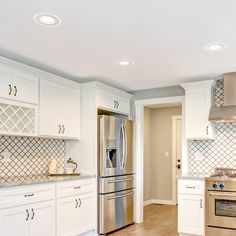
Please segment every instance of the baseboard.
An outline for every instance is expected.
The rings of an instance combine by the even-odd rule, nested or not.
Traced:
[[[151,200],[144,201],[143,206],[146,206],[151,204],[155,204],[170,205],[176,205],[176,203],[174,201],[170,200],[153,199],[149,199]]]

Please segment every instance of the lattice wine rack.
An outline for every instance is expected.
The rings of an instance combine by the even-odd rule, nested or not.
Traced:
[[[29,107],[14,105],[10,104],[0,103],[0,130],[1,134],[12,135],[32,135],[32,136],[36,135],[36,130],[37,130],[36,126],[37,122],[36,119],[37,115],[36,114],[36,110],[33,106]]]

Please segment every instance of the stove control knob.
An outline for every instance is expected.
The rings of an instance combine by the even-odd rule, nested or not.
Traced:
[[[218,184],[216,183],[215,182],[212,186],[214,187],[212,188],[216,188],[214,189],[218,188]]]
[[[222,183],[218,185],[220,186],[219,187],[222,189],[224,189],[225,185]]]

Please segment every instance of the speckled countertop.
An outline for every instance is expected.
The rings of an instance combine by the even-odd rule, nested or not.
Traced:
[[[81,175],[71,176],[50,176],[46,175],[32,176],[24,176],[14,177],[4,178],[0,178],[0,188],[6,187],[10,187],[26,185],[34,184],[51,183],[63,181],[71,181],[75,180],[91,178],[95,178],[96,176],[97,175],[85,174],[79,174]]]
[[[187,179],[204,180],[205,178],[211,176],[209,175],[213,175],[209,173],[189,173],[185,175],[183,175],[178,177],[178,179]]]

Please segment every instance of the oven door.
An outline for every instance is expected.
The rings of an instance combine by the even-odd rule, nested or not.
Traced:
[[[235,229],[236,227],[236,193],[230,192],[207,191],[206,196],[206,226],[210,226]]]

